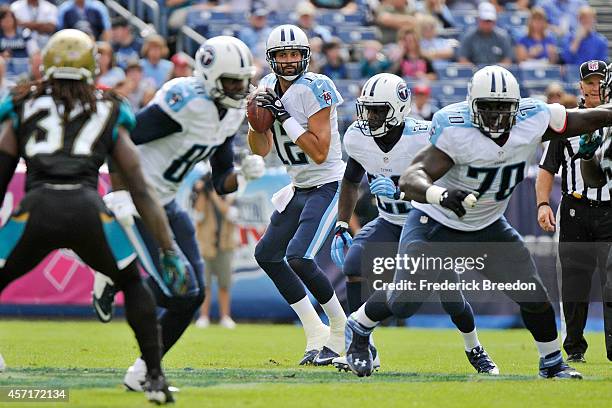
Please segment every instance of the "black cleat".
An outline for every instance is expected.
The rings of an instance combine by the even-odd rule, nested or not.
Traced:
[[[568,365],[564,362],[560,350],[550,354],[544,358],[540,358],[539,369],[539,376],[542,378],[573,379],[581,379],[583,378],[581,374],[573,368]]]
[[[577,352],[579,353],[573,353],[569,354],[566,361],[569,363],[586,363],[586,361],[583,353]]]
[[[98,319],[103,323],[107,323],[111,321],[113,316],[113,308],[114,298],[117,292],[116,288],[109,279],[99,273],[95,273],[94,284],[92,295],[94,311]]]
[[[482,346],[478,346],[469,351],[465,352],[468,359],[471,364],[476,370],[479,373],[493,375],[499,375],[499,369],[493,361],[488,355]]]
[[[370,335],[373,329],[370,329],[363,326],[353,318],[349,317],[346,324],[345,331],[345,345],[347,350],[346,357],[346,361],[351,371],[360,377],[371,375],[373,370],[373,360],[372,353],[370,349]]]
[[[314,362],[316,358],[320,351],[316,349],[311,349],[313,350],[306,350],[302,358],[299,363],[299,365],[309,365],[314,364]]]
[[[335,358],[340,357],[340,355],[332,350],[325,345],[319,352],[312,363],[316,366],[323,366],[330,365]]]
[[[162,375],[157,375],[156,377],[152,377],[147,374],[147,376],[143,388],[146,397],[149,402],[152,402],[158,405],[163,405],[169,403],[173,403],[174,399],[164,376]]]

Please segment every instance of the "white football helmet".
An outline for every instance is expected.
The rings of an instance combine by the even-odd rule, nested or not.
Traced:
[[[483,134],[494,139],[498,138],[509,131],[515,123],[520,101],[520,90],[518,82],[511,72],[500,66],[493,65],[484,67],[475,73],[468,85],[467,101],[469,106],[472,124],[480,129]]]
[[[218,36],[209,39],[200,46],[195,56],[195,66],[194,75],[202,80],[209,95],[213,100],[228,108],[243,108],[246,104],[246,98],[249,92],[250,79],[255,75],[256,70],[251,52],[243,42],[233,37],[227,36]],[[222,82],[224,78],[242,81],[243,85],[239,91],[229,92],[225,89]]]
[[[307,71],[310,60],[311,53],[308,38],[302,29],[294,25],[287,24],[276,27],[272,30],[266,42],[266,59],[272,70],[276,75],[281,77],[286,80],[293,81]],[[277,51],[286,50],[296,50],[300,51],[302,56],[301,60],[297,62],[297,69],[294,75],[284,75],[284,66],[296,63],[280,63],[276,61],[275,55]]]
[[[357,113],[357,126],[365,136],[380,137],[386,135],[389,130],[402,124],[406,115],[410,112],[411,106],[411,93],[404,80],[400,77],[393,74],[385,73],[381,73],[370,78],[364,85],[361,94],[357,99],[356,103]]]

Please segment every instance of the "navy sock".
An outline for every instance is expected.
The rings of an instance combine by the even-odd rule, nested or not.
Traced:
[[[525,326],[531,333],[534,339],[539,342],[549,342],[555,340],[557,337],[557,331],[554,311],[550,303],[546,303],[543,307],[534,308],[531,304],[521,304],[521,313]]]
[[[393,314],[390,309],[387,305],[386,293],[383,291],[376,291],[368,300],[365,305],[365,310],[367,317],[376,322],[380,322],[394,315]]]
[[[463,302],[463,304],[456,302],[451,303],[453,304],[443,303],[444,308],[450,316],[452,321],[459,330],[464,333],[468,333],[472,332],[475,328],[475,324],[473,312],[471,305],[467,302]]]
[[[349,309],[349,314],[354,312],[358,310],[360,306],[364,303],[362,300],[362,284],[367,284],[367,282],[359,281],[354,282],[346,281],[346,287],[347,301]]]
[[[315,298],[320,304],[325,304],[332,298],[334,291],[332,286],[328,278],[312,259],[300,258],[293,258],[288,260],[289,265],[292,269],[306,286]]]
[[[294,271],[290,267],[284,260],[279,262],[271,262],[257,261],[260,266],[267,274],[274,283],[282,296],[289,304],[293,304],[304,298],[306,294],[304,287],[302,283]]]

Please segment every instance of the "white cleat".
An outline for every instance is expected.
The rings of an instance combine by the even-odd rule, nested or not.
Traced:
[[[6,364],[4,359],[2,355],[0,353],[0,373],[5,371],[6,369]]]
[[[195,325],[196,328],[202,328],[200,329],[208,328],[210,325],[210,321],[208,317],[201,317],[196,320]]]
[[[147,369],[146,364],[141,358],[138,358],[133,365],[129,367],[124,377],[124,386],[130,391],[143,392],[143,386],[145,382],[146,378]]]
[[[147,370],[146,363],[140,358],[138,358],[133,365],[129,367],[124,377],[124,385],[128,391],[140,392],[144,392],[144,387],[146,380],[146,374]],[[169,386],[168,388],[170,392],[175,393],[181,392],[178,388],[173,386]]]
[[[234,320],[230,317],[229,316],[225,316],[220,320],[219,325],[227,329],[235,329],[237,325],[236,324]]]

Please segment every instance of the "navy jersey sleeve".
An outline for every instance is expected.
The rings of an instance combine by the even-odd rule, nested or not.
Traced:
[[[159,139],[174,133],[182,131],[182,126],[167,114],[156,104],[150,104],[139,112],[136,116],[136,125],[131,134],[131,138],[136,145],[144,144],[154,140]]]
[[[234,158],[233,145],[234,135],[225,140],[223,144],[219,146],[210,159],[210,163],[212,171],[212,180],[216,192],[221,195],[230,193],[232,191],[226,191],[224,187],[226,178],[233,173],[234,167]]]
[[[353,183],[360,183],[365,173],[365,168],[355,160],[351,157],[349,157],[347,163],[346,170],[345,168],[344,178]]]

